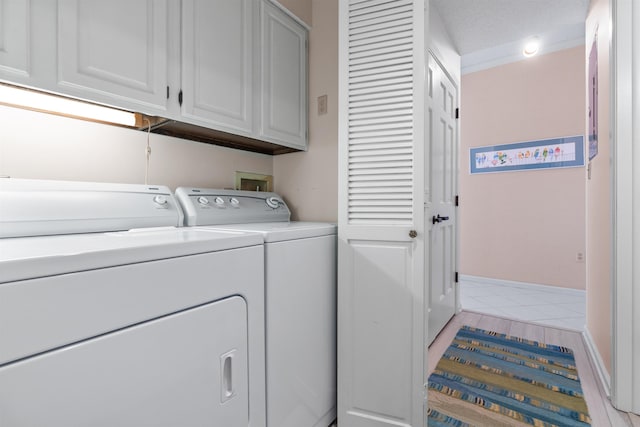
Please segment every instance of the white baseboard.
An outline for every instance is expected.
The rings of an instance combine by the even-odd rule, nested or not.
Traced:
[[[608,398],[610,397],[611,387],[611,379],[593,339],[588,329],[587,330],[586,326],[582,334],[590,359],[592,362],[597,373],[599,379]]]
[[[577,295],[584,296],[586,292],[585,290],[559,287],[547,285],[498,279],[467,275],[459,275],[459,283],[474,283],[484,285],[489,285],[510,287],[523,288],[537,288],[542,291],[570,295]]]

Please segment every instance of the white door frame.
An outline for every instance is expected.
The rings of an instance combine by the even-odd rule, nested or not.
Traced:
[[[640,5],[634,0],[610,0],[612,31],[610,63],[611,67],[611,83],[612,185],[612,249],[612,373],[611,396],[613,403],[619,410],[640,413],[640,313],[633,308],[640,309],[640,226],[640,169],[632,166],[640,164],[640,149],[633,146],[640,136],[640,53]]]

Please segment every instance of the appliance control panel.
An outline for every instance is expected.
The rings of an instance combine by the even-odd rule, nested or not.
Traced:
[[[184,212],[184,225],[189,226],[217,225],[239,223],[264,222],[286,222],[290,220],[290,210],[282,198],[275,193],[234,190],[211,189],[180,187],[174,193]]]
[[[0,183],[0,238],[117,231],[128,230],[134,228],[181,226],[183,222],[182,213],[178,204],[168,187],[148,185],[39,180],[1,178]]]

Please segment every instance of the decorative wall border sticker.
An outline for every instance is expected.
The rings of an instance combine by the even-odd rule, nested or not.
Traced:
[[[567,137],[514,143],[483,147],[470,148],[470,174],[539,169],[577,167],[584,166],[584,136],[573,136]]]

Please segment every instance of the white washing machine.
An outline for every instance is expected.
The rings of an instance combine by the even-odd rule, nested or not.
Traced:
[[[261,237],[248,233],[179,228],[182,218],[179,207],[167,187],[0,179],[0,427],[87,427],[265,426],[265,407],[263,249]]]
[[[212,226],[216,229],[259,232],[264,238],[265,266],[267,413],[267,427],[326,427],[336,418],[336,226],[328,223],[290,222],[290,210],[276,193],[208,189],[183,187],[176,190],[176,194],[185,214],[185,224],[189,226]]]

